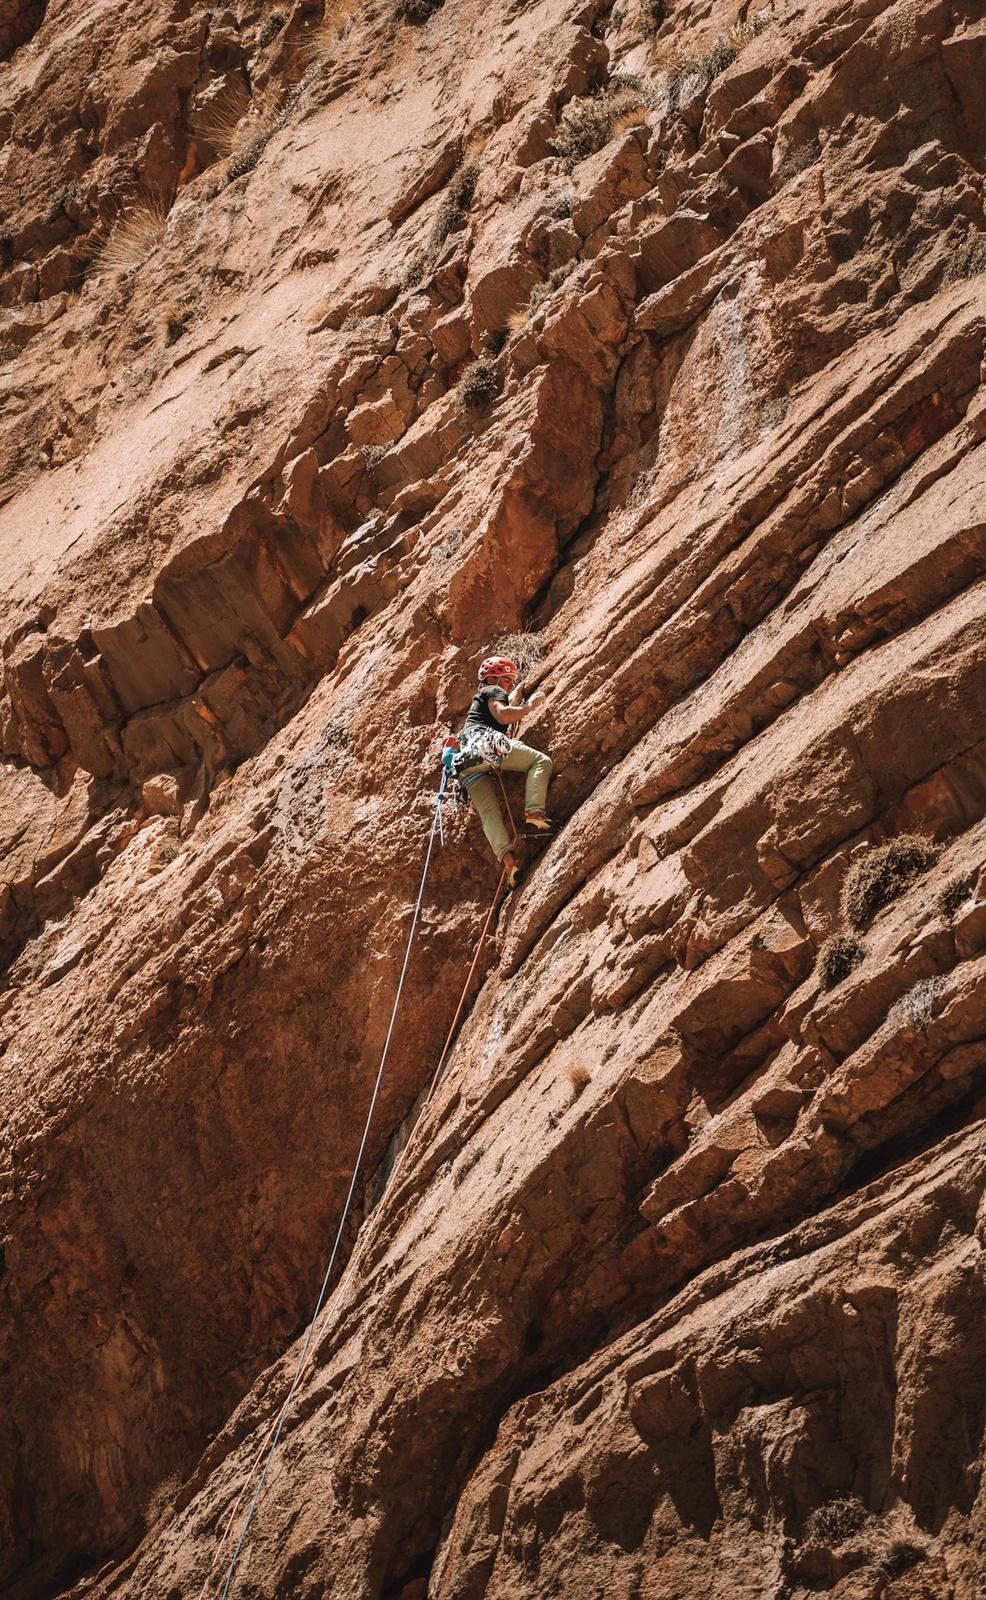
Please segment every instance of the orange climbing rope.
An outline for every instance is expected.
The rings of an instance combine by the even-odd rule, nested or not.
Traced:
[[[429,1102],[437,1087],[452,1045],[458,1023],[466,1002],[468,993],[499,899],[502,888],[507,875],[507,868],[503,867],[473,958],[441,1055],[424,1103]],[[495,769],[508,818],[513,844],[516,840],[513,817],[500,770]]]

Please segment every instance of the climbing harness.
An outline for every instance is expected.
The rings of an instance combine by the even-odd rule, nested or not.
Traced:
[[[205,1594],[217,1559],[230,1531],[242,1498],[263,1457],[263,1466],[227,1570],[221,1600],[229,1595],[235,1572],[296,1392],[309,1358],[317,1320],[323,1307],[351,1206],[390,1047],[420,914],[436,833],[440,827],[441,810],[447,779],[443,773],[434,811],[420,884],[412,918],[406,949],[382,1054],[352,1175],[328,1264],[288,1392],[275,1423],[262,1444],[243,1489],[235,1504],[201,1592]]]

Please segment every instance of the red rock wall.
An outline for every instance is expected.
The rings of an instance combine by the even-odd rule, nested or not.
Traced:
[[[3,1158],[0,1180],[0,1593],[14,1599],[219,1595],[231,1548],[220,1540],[287,1389],[344,1197],[390,1015],[429,825],[438,737],[463,714],[481,655],[516,631],[549,698],[524,735],[552,753],[558,834],[499,917],[444,1084],[419,1116],[497,876],[472,816],[455,817],[436,861],[338,1280],[231,1592],[271,1600],[571,1595],[970,1600],[983,1590],[983,1069],[986,1062],[986,687],[984,33],[979,6],[918,0],[735,8],[445,4],[426,21],[396,20],[390,6],[201,9],[185,0],[61,4],[0,10],[3,225],[0,231],[0,774]],[[855,930],[843,894],[884,843],[917,832],[935,845]],[[822,982],[834,935],[858,939],[847,976]],[[487,398],[465,402],[480,357]]]

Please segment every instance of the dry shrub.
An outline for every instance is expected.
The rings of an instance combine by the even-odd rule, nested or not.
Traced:
[[[778,177],[784,181],[789,180],[813,165],[821,157],[821,146],[817,137],[812,137],[790,149],[778,169]]]
[[[629,75],[615,74],[606,88],[593,96],[570,100],[562,111],[551,146],[570,171],[580,162],[603,148],[618,133],[645,122],[650,97],[641,80]]]
[[[764,30],[770,20],[769,14],[765,10],[746,23],[736,23],[724,34],[718,36],[706,52],[689,51],[678,45],[671,45],[661,55],[661,64],[666,74],[667,110],[669,114],[676,112],[686,101],[686,87],[693,84],[693,93],[705,88],[732,64],[746,44]]]
[[[441,6],[445,0],[397,0],[394,12],[395,20],[421,24],[426,23]]]
[[[434,267],[437,259],[437,253],[428,247],[412,255],[398,281],[400,290],[405,291],[415,288],[421,284],[424,279]]]
[[[484,409],[496,398],[500,390],[500,378],[496,360],[489,356],[482,356],[465,368],[459,386],[459,396],[464,406],[474,410]]]
[[[361,453],[363,457],[368,471],[372,472],[383,459],[387,453],[387,446],[382,444],[369,444],[361,447]]]
[[[537,310],[572,273],[578,262],[574,259],[558,265],[549,273],[548,277],[543,283],[536,285],[531,294],[524,318],[525,322]]]
[[[98,248],[93,261],[93,270],[100,274],[119,271],[126,272],[138,267],[163,241],[167,228],[168,210],[161,200],[144,195],[117,219],[106,238]]]
[[[936,904],[939,913],[945,921],[952,921],[960,908],[972,893],[976,882],[976,872],[953,877],[947,881],[938,894]]]
[[[529,675],[540,665],[546,654],[546,646],[540,634],[528,633],[512,633],[499,637],[490,649],[493,655],[504,655],[515,661],[521,678]]]
[[[481,146],[474,142],[472,150],[453,173],[431,229],[427,245],[410,259],[399,281],[399,289],[406,290],[417,287],[435,266],[441,247],[451,233],[461,228],[473,199],[480,169],[476,153]]]
[[[485,1147],[479,1146],[474,1149],[463,1152],[453,1172],[453,1183],[455,1187],[459,1187],[471,1171],[482,1158],[485,1152]]]
[[[469,157],[458,166],[452,175],[431,231],[429,243],[437,249],[451,233],[461,227],[473,199],[480,170],[479,161],[474,157]]]
[[[272,123],[258,126],[252,137],[232,158],[227,169],[227,178],[230,183],[248,173],[255,168],[275,129],[284,123],[276,118]]]
[[[900,1576],[905,1572],[927,1559],[929,1554],[928,1547],[912,1539],[894,1539],[875,1563],[877,1570],[892,1579]]]
[[[572,1089],[572,1097],[573,1101],[579,1098],[591,1081],[591,1074],[588,1068],[582,1063],[575,1063],[568,1068],[567,1076]]]
[[[165,308],[161,315],[161,327],[165,343],[170,346],[183,336],[192,317],[192,311],[190,307],[183,307],[173,302]]]
[[[940,847],[925,836],[910,833],[903,834],[883,845],[871,849],[850,865],[842,891],[840,907],[843,916],[857,931],[866,928],[877,912],[902,893],[914,879],[929,869],[939,857]]]
[[[821,986],[827,991],[840,983],[862,962],[866,953],[865,945],[852,934],[838,933],[824,942],[819,950],[816,966]]]
[[[905,1028],[924,1032],[935,1014],[936,1003],[947,989],[947,980],[941,976],[935,976],[920,981],[889,1009],[887,1021],[893,1030]]]
[[[450,528],[444,537],[435,544],[432,551],[433,556],[440,560],[450,559],[461,548],[466,536],[466,530],[460,524]]]
[[[259,48],[263,48],[273,41],[285,26],[286,18],[285,13],[278,11],[273,11],[265,19],[258,30],[257,37],[257,44]]]
[[[812,1512],[807,1521],[806,1532],[811,1540],[829,1546],[840,1545],[864,1528],[869,1520],[869,1514],[863,1502],[857,1496],[847,1496],[829,1501]]]

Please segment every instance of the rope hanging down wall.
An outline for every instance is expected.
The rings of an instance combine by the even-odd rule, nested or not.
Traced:
[[[242,1499],[261,1468],[227,1571],[221,1594],[223,1600],[230,1595],[235,1574],[286,1422],[311,1353],[316,1325],[326,1298],[355,1191],[382,1082],[421,911],[436,831],[445,839],[441,815],[446,781],[444,773],[436,801],[419,888],[385,1041],[350,1182],[328,1263],[286,1397],[252,1464],[229,1517],[198,1598],[206,1597],[214,1569],[229,1539]],[[451,1045],[506,876],[505,868],[498,883],[426,1101],[431,1098],[447,1059]]]

